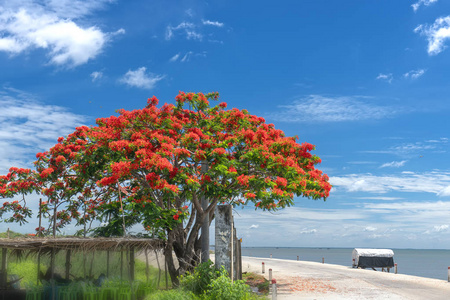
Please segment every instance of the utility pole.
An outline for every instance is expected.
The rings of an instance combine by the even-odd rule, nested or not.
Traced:
[[[201,262],[206,262],[210,259],[209,250],[209,215],[210,214],[206,213],[204,215],[203,223],[201,229]],[[205,195],[206,191],[204,191],[201,197],[201,202],[202,210],[205,212],[209,206],[209,202]],[[208,169],[208,165],[206,160],[203,160],[201,164],[201,170],[202,174],[206,173]]]

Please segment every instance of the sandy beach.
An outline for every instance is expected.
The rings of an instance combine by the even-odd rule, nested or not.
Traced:
[[[242,256],[242,272],[253,272],[262,275],[262,261],[265,265],[265,271],[264,276],[269,280],[269,269],[272,269],[272,277],[276,279],[278,288],[277,299],[395,299],[450,299],[450,283],[444,280],[431,279],[407,275],[360,269],[331,264],[302,261],[250,257]]]

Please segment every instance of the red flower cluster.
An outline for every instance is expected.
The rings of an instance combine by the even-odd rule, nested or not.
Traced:
[[[253,199],[257,196],[253,193],[249,192],[245,194],[245,198],[249,199]]]
[[[223,148],[217,148],[213,150],[212,153],[213,154],[224,155],[226,152],[227,151]]]
[[[159,102],[159,101],[154,95],[153,97],[148,99],[147,103],[149,104],[147,105],[156,106]]]
[[[46,178],[55,171],[54,170],[54,169],[50,167],[50,168],[45,169],[40,173],[41,177],[45,179]]]

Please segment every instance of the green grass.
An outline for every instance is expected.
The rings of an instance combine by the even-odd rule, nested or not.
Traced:
[[[73,252],[71,258],[71,263],[70,278],[75,283],[80,279],[86,282],[92,282],[102,274],[106,274],[106,252],[97,252],[93,257],[91,253]],[[16,275],[21,278],[20,287],[24,288],[43,284],[37,280],[38,269],[37,256],[30,256],[20,259],[12,255],[8,255],[8,275]],[[139,294],[143,293],[145,296],[156,293],[159,287],[165,287],[165,272],[149,265],[149,278],[147,282],[146,269],[146,263],[137,259],[135,261],[135,278],[133,285],[138,284]],[[127,289],[131,289],[131,283],[129,280],[129,265],[124,252],[123,259],[122,280],[120,275],[121,257],[120,253],[116,253],[110,252],[110,275],[107,280],[110,286],[122,285]],[[66,254],[64,250],[56,255],[55,264],[55,272],[65,278],[65,272]],[[46,256],[41,256],[41,272],[45,273],[50,263],[50,257]],[[191,298],[172,298],[160,298],[162,299],[185,299],[189,300]],[[168,275],[168,286],[172,286]],[[89,280],[82,279],[89,278]],[[166,296],[156,296],[160,297]]]
[[[158,290],[159,287],[165,287],[165,274],[162,270],[160,280],[160,286],[156,287],[160,271],[156,268],[149,266],[149,281],[147,285],[146,270],[146,262],[135,259],[135,282],[142,282],[141,288],[147,287],[146,292],[145,300],[205,300],[216,299],[220,300],[237,299],[263,299],[262,297],[248,292],[248,287],[245,287],[243,282],[238,282],[232,283],[227,276],[222,276],[214,280],[211,285],[211,289],[208,293],[196,296],[192,292],[185,289],[180,289]],[[84,278],[86,275],[96,279],[101,273],[106,274],[106,252],[97,252],[93,257],[91,253],[73,252],[71,259],[71,277]],[[11,256],[8,262],[8,274],[15,274],[22,278],[22,288],[24,284],[30,282],[35,285],[37,281],[37,257],[35,256],[24,258],[20,260]],[[121,257],[120,253],[116,253],[110,252],[110,281],[114,284],[120,284],[120,265]],[[65,251],[62,251],[56,255],[55,271],[60,275],[64,277],[65,271]],[[44,274],[50,262],[50,257],[46,256],[41,256],[41,270]],[[128,263],[124,254],[123,267],[123,279],[128,283]],[[246,274],[247,279],[253,279],[258,282],[261,278],[253,278],[251,274]],[[169,286],[171,286],[169,275]]]
[[[8,266],[7,271],[9,275],[13,274],[18,275],[19,278],[22,278],[21,282],[24,283],[32,282],[32,283],[36,284],[37,280],[37,263],[27,259],[19,262],[15,261],[16,262],[8,262]]]
[[[23,234],[12,231],[9,231],[9,238],[21,238],[29,236],[27,234]],[[1,232],[0,234],[0,238],[8,238],[8,232]]]
[[[269,292],[270,284],[268,280],[263,276],[255,273],[248,272],[243,274],[243,279],[246,283],[249,286],[257,288],[259,293],[264,294],[268,294]]]
[[[173,289],[171,290],[167,290],[163,291],[161,290],[154,293],[148,295],[145,299],[146,300],[194,300],[201,299],[200,297],[196,296],[192,293],[184,290],[178,289]]]
[[[107,275],[107,255],[105,251],[101,251],[94,253],[73,252],[71,258],[70,279],[78,279],[87,278],[96,279],[102,274]],[[30,256],[20,259],[12,255],[8,255],[8,275],[15,274],[22,278],[21,283],[32,282],[37,284],[38,270],[37,256]],[[109,273],[109,278],[118,280],[121,278],[128,281],[130,277],[129,261],[128,263],[126,252],[124,252],[123,259],[121,268],[121,263],[122,257],[120,253],[110,252]],[[165,286],[165,272],[149,265],[149,284],[156,286],[159,280],[160,286]],[[147,283],[146,268],[146,263],[135,258],[135,281]],[[61,277],[65,277],[66,251],[60,251],[55,258],[55,273],[59,274]],[[45,274],[50,264],[50,257],[47,255],[41,255],[40,271]],[[170,276],[167,276],[169,281],[167,285],[171,286]]]

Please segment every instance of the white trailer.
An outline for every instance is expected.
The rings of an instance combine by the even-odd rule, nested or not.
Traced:
[[[352,258],[353,262],[352,267],[357,268],[373,268],[371,269],[380,268],[386,268],[388,269],[394,267],[394,254],[393,250],[389,249],[371,249],[355,248],[352,253]]]

